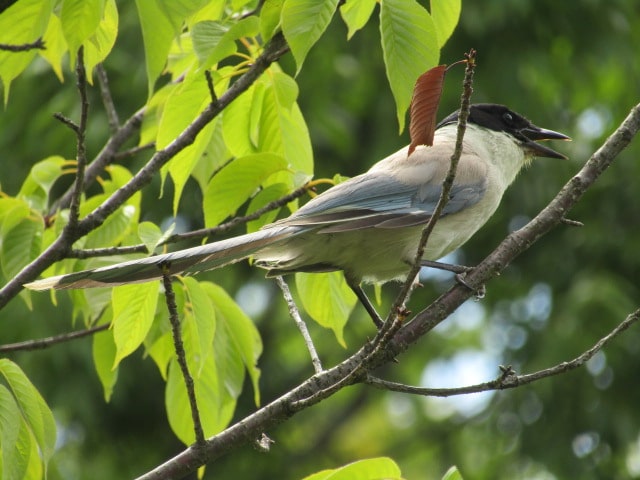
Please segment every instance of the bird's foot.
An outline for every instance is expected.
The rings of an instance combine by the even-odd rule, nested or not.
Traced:
[[[486,288],[484,284],[483,284],[476,288],[468,284],[465,279],[467,271],[463,273],[459,273],[454,276],[456,282],[464,286],[473,292],[476,300],[480,300],[485,297],[486,293]]]

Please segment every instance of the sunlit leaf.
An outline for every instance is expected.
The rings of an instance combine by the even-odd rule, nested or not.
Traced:
[[[302,480],[402,480],[400,468],[393,460],[387,457],[379,457],[354,462],[339,468],[326,470],[307,476]]]
[[[284,0],[265,0],[263,3],[260,13],[260,30],[261,36],[264,42],[269,41],[276,32],[280,24],[281,14]]]
[[[281,15],[282,29],[296,61],[297,67],[297,72],[299,72],[306,56],[313,45],[317,42],[324,32],[337,8],[338,0],[327,0],[323,1],[311,0],[286,0]]]
[[[236,159],[214,176],[205,191],[203,203],[204,207],[205,222],[206,226],[213,226],[218,224],[227,217],[235,212],[264,181],[273,173],[284,170],[287,166],[285,161],[281,156],[269,153],[259,153]]]
[[[344,2],[340,8],[340,12],[343,19],[348,28],[348,33],[347,38],[350,39],[359,30],[365,26],[374,10],[377,0],[351,0],[351,1]]]
[[[457,26],[461,11],[461,0],[430,0],[431,12],[438,40],[439,47],[442,48],[449,38]]]
[[[337,272],[308,274],[303,272],[295,274],[296,284],[304,308],[311,317],[321,325],[332,330],[341,346],[346,346],[343,334],[344,327],[356,303],[357,299],[354,293],[348,286],[341,272]]]
[[[431,17],[427,11],[414,0],[381,0],[380,21],[380,26],[383,54],[387,76],[395,100],[400,132],[404,129],[405,119],[405,114],[410,102],[412,89],[419,75],[437,64],[439,57],[439,51],[435,28]]]
[[[442,478],[442,480],[463,480],[463,478],[456,466],[452,466],[445,474]]]
[[[92,342],[92,354],[95,368],[103,388],[105,401],[109,402],[118,377],[119,367],[113,368],[116,356],[116,347],[114,339],[114,333],[110,330],[106,330],[93,335]],[[99,324],[108,323],[111,319],[111,310],[103,315]]]
[[[201,284],[211,298],[215,308],[218,327],[215,342],[217,359],[219,357],[222,342],[228,348],[233,348],[228,352],[227,363],[230,356],[241,359],[252,381],[256,406],[260,403],[259,384],[260,370],[257,366],[258,359],[262,352],[262,342],[258,331],[250,319],[227,293],[223,288],[210,282]],[[227,383],[235,383],[241,387],[242,381],[238,373],[234,382],[227,371]],[[220,342],[223,338],[225,334],[228,341]],[[234,392],[236,397],[240,392]],[[222,361],[218,360],[222,367]]]
[[[42,237],[44,229],[44,225],[42,219],[35,217],[25,217],[16,225],[10,230],[3,235],[0,253],[0,258],[3,272],[7,278],[13,277],[25,266],[37,257],[41,251]]]
[[[75,59],[78,48],[90,37],[96,32],[104,11],[105,5],[105,0],[63,0],[60,17],[62,28],[70,53],[71,66],[75,66]]]
[[[289,193],[289,189],[287,185],[283,183],[276,183],[261,190],[251,201],[247,209],[247,214],[251,214],[273,201],[277,200]],[[279,207],[264,214],[257,219],[247,223],[247,232],[257,231],[263,226],[274,221],[280,209]]]
[[[33,42],[43,36],[52,14],[54,0],[22,0],[12,4],[0,14],[0,43],[14,45],[19,45]],[[23,52],[0,51],[0,77],[4,90],[4,102],[8,101],[11,82],[28,66],[36,55],[36,49]]]
[[[21,369],[14,363],[7,359],[0,359],[0,374],[16,402],[22,418],[37,443],[43,459],[46,464],[53,454],[56,437],[56,427],[52,412],[36,388],[29,380]]]
[[[115,43],[118,31],[118,12],[115,0],[106,0],[106,4],[104,10],[104,14],[97,28],[94,33],[86,43],[84,50],[84,59],[89,83],[92,83],[92,72],[96,65],[104,60],[111,51]]]
[[[150,99],[153,92],[155,83],[157,79],[163,70],[167,60],[167,56],[174,38],[177,35],[171,22],[165,15],[161,13],[157,0],[135,0],[142,32],[143,40],[145,51],[145,60],[148,84],[148,95]]]
[[[113,335],[116,346],[116,353],[112,369],[116,368],[121,360],[137,349],[142,343],[153,321],[155,313],[159,286],[157,282],[144,283],[120,286],[113,289],[112,297],[113,319]]]

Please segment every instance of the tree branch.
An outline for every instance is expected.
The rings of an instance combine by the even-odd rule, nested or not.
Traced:
[[[310,355],[313,366],[316,374],[322,372],[323,368],[305,322],[302,318],[292,296],[288,286],[282,276],[276,276],[275,279],[282,292],[288,307],[290,315],[301,333]]]
[[[545,378],[561,374],[578,368],[582,366],[613,339],[631,326],[640,319],[640,308],[630,314],[608,334],[587,350],[574,359],[560,363],[552,367],[534,372],[530,374],[518,375],[509,367],[501,367],[502,373],[497,379],[479,384],[455,388],[427,388],[411,386],[385,380],[370,376],[366,378],[365,383],[380,389],[423,396],[444,397],[489,391],[509,389],[532,383]]]
[[[86,329],[48,337],[41,339],[24,341],[10,344],[0,345],[0,353],[5,353],[19,351],[27,351],[43,349],[61,343],[91,335],[108,329],[110,325],[108,324],[103,324]]]
[[[109,83],[106,71],[102,63],[99,63],[95,69],[97,76],[103,103],[107,116],[111,133],[115,134],[120,127],[119,117],[113,100],[109,86]]]
[[[45,44],[42,38],[39,38],[33,42],[18,45],[8,44],[0,44],[0,50],[8,51],[13,52],[23,52],[36,49],[41,50],[47,49],[46,48]]]

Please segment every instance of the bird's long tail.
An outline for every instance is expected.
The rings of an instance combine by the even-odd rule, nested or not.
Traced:
[[[228,239],[171,253],[133,260],[100,268],[51,277],[23,285],[32,290],[89,288],[114,286],[132,283],[139,283],[161,278],[164,271],[171,275],[182,274],[191,274],[224,266],[246,258],[265,247],[301,233],[306,229],[302,227],[278,226]]]

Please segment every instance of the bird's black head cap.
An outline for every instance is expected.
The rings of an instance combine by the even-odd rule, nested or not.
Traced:
[[[565,156],[545,146],[536,143],[535,141],[556,139],[563,140],[571,140],[568,136],[561,133],[539,127],[535,125],[525,117],[511,110],[507,107],[499,104],[482,103],[471,105],[468,122],[494,131],[507,133],[520,141],[522,146],[537,156],[565,159]],[[436,128],[458,122],[459,110],[449,115],[438,124]]]

